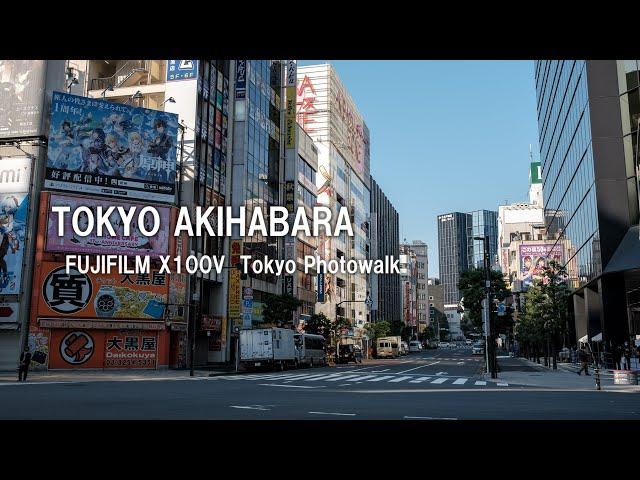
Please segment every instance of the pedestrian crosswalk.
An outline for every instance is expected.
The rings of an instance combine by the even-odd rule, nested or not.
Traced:
[[[411,375],[391,374],[373,374],[369,372],[364,372],[360,374],[351,372],[341,372],[337,373],[323,373],[319,374],[299,373],[290,373],[241,374],[211,377],[210,380],[251,381],[260,381],[279,382],[285,384],[289,384],[293,382],[298,382],[303,384],[307,382],[327,382],[337,386],[339,382],[350,384],[374,382],[378,383],[403,384],[424,384],[462,386],[487,386],[487,382],[463,377]],[[501,382],[499,383],[492,383],[488,386],[509,387],[508,383]]]

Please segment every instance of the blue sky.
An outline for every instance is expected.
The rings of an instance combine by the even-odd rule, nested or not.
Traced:
[[[497,210],[499,204],[528,200],[529,144],[533,145],[534,159],[538,159],[538,138],[533,71],[533,61],[341,61],[299,61],[300,65],[329,62],[333,64],[369,127],[371,138],[371,173],[400,214],[400,240],[423,239],[429,246],[429,276],[438,276],[436,216],[442,213],[483,209]]]

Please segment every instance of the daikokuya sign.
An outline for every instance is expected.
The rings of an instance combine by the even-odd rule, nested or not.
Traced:
[[[79,236],[75,234],[71,225],[71,216],[66,216],[64,228],[65,235],[59,237],[57,227],[57,216],[51,213],[53,206],[70,206],[72,211],[81,206],[88,207],[95,212],[97,206],[104,206],[104,201],[92,198],[55,194],[51,193],[49,202],[45,251],[69,253],[104,254],[139,255],[148,255],[154,257],[168,254],[169,232],[167,228],[159,230],[155,237],[146,237],[140,233],[138,225],[133,220],[131,229],[133,233],[126,237],[123,233],[123,224],[117,211],[117,207],[122,207],[125,211],[135,206],[141,209],[144,205],[118,201],[110,201],[108,205],[116,207],[110,218],[111,224],[118,226],[115,237],[96,235],[95,229],[87,236]],[[161,225],[169,225],[170,219],[170,207],[156,207],[160,217]],[[83,215],[79,215],[79,221],[83,222]]]
[[[178,118],[176,114],[141,108],[58,92],[53,92],[45,182],[45,188],[127,198],[134,198],[170,203],[174,201],[176,170],[176,151]]]

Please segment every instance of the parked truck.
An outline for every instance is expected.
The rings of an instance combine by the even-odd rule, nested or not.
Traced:
[[[293,367],[297,366],[298,358],[298,354],[294,340],[294,330],[273,327],[275,328],[270,328],[251,330],[240,330],[240,361],[247,369],[264,368],[273,368],[281,370],[289,366]]]

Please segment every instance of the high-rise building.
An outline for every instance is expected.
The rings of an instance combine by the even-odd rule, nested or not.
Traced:
[[[479,210],[468,213],[467,219],[468,263],[468,268],[484,268],[484,240],[473,238],[489,236],[489,260],[492,268],[496,268],[498,264],[497,259],[498,234],[497,221],[497,211]]]
[[[629,339],[629,335],[640,335],[640,313],[637,308],[640,283],[637,273],[640,267],[636,253],[640,247],[638,237],[638,127],[640,115],[639,72],[638,60],[607,61],[557,60],[535,62],[535,79],[544,200],[548,230],[557,229],[560,234],[557,242],[566,252],[564,262],[574,274],[570,274],[576,338],[621,342]]]
[[[457,305],[460,299],[458,284],[459,278],[461,273],[467,270],[469,265],[468,256],[469,251],[468,247],[467,224],[469,215],[465,213],[454,212],[437,216],[438,228],[438,250],[440,281],[443,287],[444,305]]]
[[[410,329],[412,334],[416,333],[418,328],[417,317],[417,262],[415,253],[408,244],[400,244],[400,259],[399,264],[401,288],[402,320],[403,324]]]
[[[327,260],[340,258],[360,260],[368,258],[370,251],[370,156],[369,131],[353,101],[331,65],[323,64],[297,68],[297,121],[313,140],[318,150],[317,203],[330,207],[335,216],[342,207],[348,208],[355,236],[349,237],[344,233],[338,237],[320,236],[318,240],[318,249],[320,257]],[[334,275],[324,272],[325,302],[316,304],[316,312],[325,314],[328,318],[345,317],[355,328],[362,328],[369,320],[370,314],[365,302],[369,288],[369,276],[362,273],[349,274],[338,273]]]
[[[371,259],[382,259],[386,256],[397,258],[400,254],[399,239],[399,216],[396,210],[376,181],[371,176],[371,255]],[[400,281],[400,274],[378,274],[372,273],[370,282],[371,286],[370,294],[372,302],[371,313],[371,322],[385,320],[389,322],[400,321],[402,316]]]

